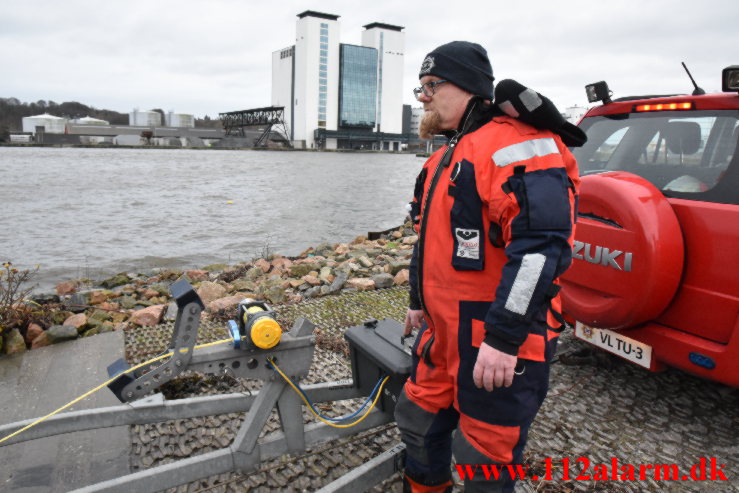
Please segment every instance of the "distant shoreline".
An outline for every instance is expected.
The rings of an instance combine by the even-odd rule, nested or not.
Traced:
[[[82,148],[105,149],[140,149],[163,150],[230,150],[292,152],[325,152],[348,153],[375,154],[418,154],[418,150],[392,151],[388,150],[350,149],[314,149],[280,148],[242,147],[192,147],[170,146],[145,146],[111,145],[69,144],[42,144],[10,143],[0,143],[0,147],[46,148]]]

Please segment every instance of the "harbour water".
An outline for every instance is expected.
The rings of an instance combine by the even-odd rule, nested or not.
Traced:
[[[4,147],[0,149],[0,236],[0,261],[9,261],[21,268],[41,266],[35,280],[39,290],[47,290],[60,281],[83,277],[97,280],[120,271],[141,271],[156,267],[193,268],[215,263],[237,263],[270,253],[293,255],[322,242],[348,242],[358,235],[390,228],[402,223],[422,159],[408,154],[305,152]]]

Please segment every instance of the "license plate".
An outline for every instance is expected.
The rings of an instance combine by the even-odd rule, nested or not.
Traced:
[[[588,326],[580,322],[576,322],[575,329],[575,336],[578,338],[648,369],[652,366],[652,347],[648,345],[625,336],[620,333],[606,329],[601,329]]]

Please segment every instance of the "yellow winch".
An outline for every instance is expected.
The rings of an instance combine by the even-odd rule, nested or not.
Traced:
[[[280,341],[282,333],[282,329],[276,319],[275,312],[265,303],[248,298],[239,303],[238,308],[238,338],[232,326],[235,346],[246,349],[250,346],[255,346],[262,349],[268,349],[277,345]]]

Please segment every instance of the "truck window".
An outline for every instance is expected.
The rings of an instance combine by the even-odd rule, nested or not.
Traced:
[[[735,110],[635,113],[585,118],[579,126],[588,134],[588,141],[583,147],[572,149],[578,163],[582,175],[605,171],[623,170],[634,173],[648,180],[666,193],[676,192],[688,194],[699,194],[713,189],[726,174],[728,166],[736,152],[739,135],[739,113]]]

